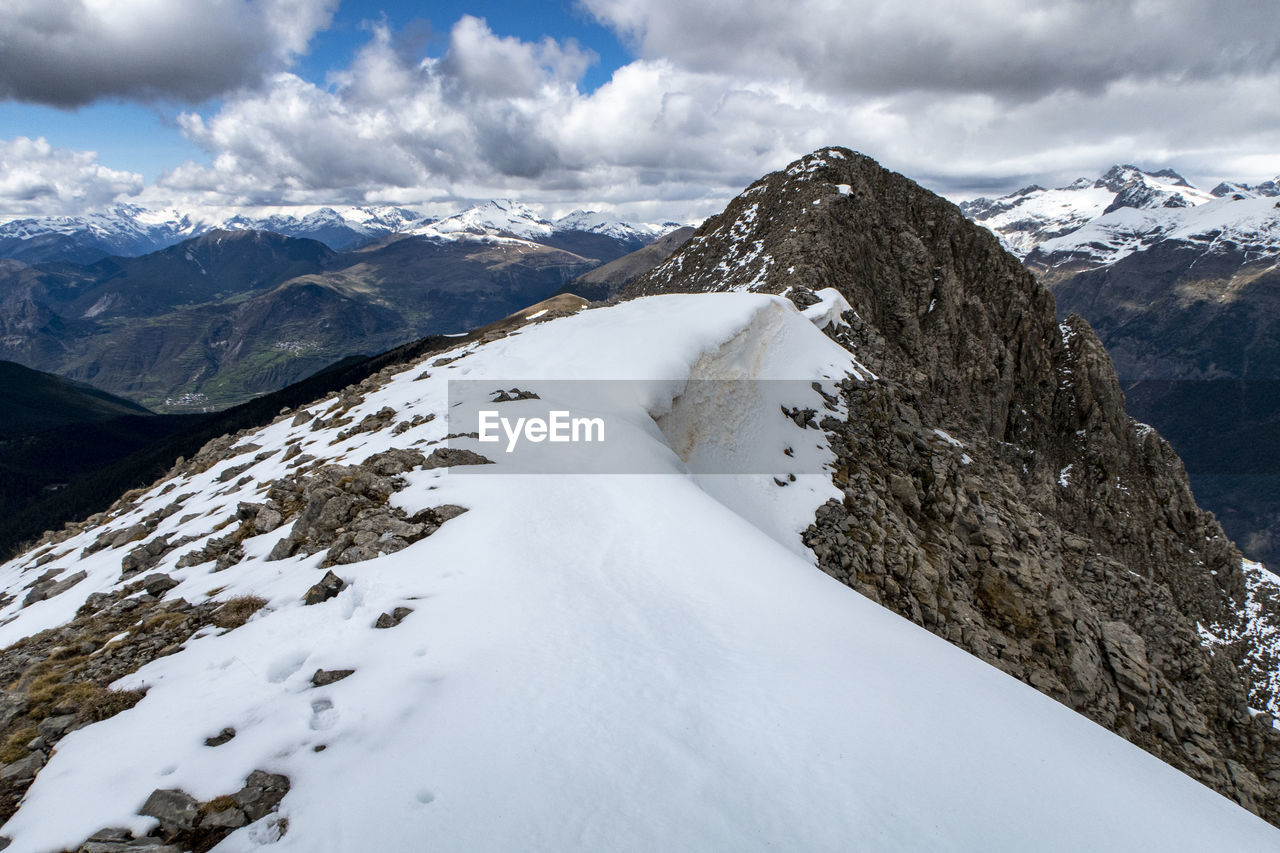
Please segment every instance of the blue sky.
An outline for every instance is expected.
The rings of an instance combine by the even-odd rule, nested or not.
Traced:
[[[548,37],[559,40],[572,38],[599,55],[600,61],[588,71],[584,83],[585,90],[593,91],[608,80],[613,71],[633,58],[613,31],[600,23],[589,13],[572,2],[416,2],[409,0],[390,2],[353,2],[347,1],[338,6],[332,27],[315,35],[309,56],[302,57],[298,70],[310,79],[320,81],[329,69],[347,65],[355,52],[367,39],[366,22],[384,20],[396,31],[404,33],[427,55],[440,57],[447,47],[449,27],[465,14],[483,18],[500,34],[515,36],[527,41],[537,41]]]
[[[984,0],[980,5],[920,0],[570,0],[558,3],[337,0],[10,0],[0,29],[0,217],[78,213],[119,203],[218,209],[397,203],[437,213],[491,197],[514,197],[553,212],[587,206],[655,220],[706,217],[757,176],[824,145],[846,144],[953,198],[1098,175],[1115,162],[1175,169],[1204,186],[1222,179],[1258,181],[1280,174],[1280,46],[1274,41],[1274,7],[1266,0],[1116,0]]]
[[[297,57],[291,70],[321,86],[331,70],[346,67],[358,49],[369,40],[369,23],[384,21],[421,55],[440,57],[447,49],[450,26],[467,13],[490,21],[500,33],[535,42],[547,37],[561,40],[573,38],[600,57],[584,76],[581,87],[589,93],[608,81],[612,72],[632,58],[616,35],[572,2],[416,2],[409,0],[358,2],[345,0],[338,7],[330,27],[315,34],[306,53]],[[138,172],[153,182],[165,168],[187,159],[205,159],[200,148],[183,136],[174,119],[180,110],[191,106],[175,102],[141,104],[119,98],[68,109],[9,100],[0,102],[0,138],[18,135],[42,136],[58,147],[97,151],[105,163],[115,168]],[[216,110],[222,101],[215,98],[198,104],[203,109]]]

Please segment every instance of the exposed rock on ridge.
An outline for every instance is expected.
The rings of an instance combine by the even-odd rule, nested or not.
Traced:
[[[1280,707],[1264,662],[1275,658],[1257,624],[1279,622],[1269,604],[1246,606],[1269,581],[1261,568],[1246,567],[1212,515],[1197,508],[1179,458],[1155,432],[1129,419],[1110,359],[1087,323],[1074,315],[1058,325],[1052,297],[990,233],[966,221],[958,208],[848,149],[829,147],[759,180],[701,227],[680,251],[628,287],[625,294],[737,290],[784,293],[801,300],[806,289],[836,287],[854,308],[834,334],[885,380],[845,383],[848,420],[823,419],[841,461],[833,477],[846,496],[823,507],[805,537],[825,572],[1088,716],[1274,822],[1280,821],[1280,735],[1271,724]]]

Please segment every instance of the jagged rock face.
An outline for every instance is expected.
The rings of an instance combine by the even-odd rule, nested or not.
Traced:
[[[1211,251],[1182,241],[1165,241],[1100,268],[1063,274],[1037,269],[1040,279],[1053,289],[1060,310],[1086,315],[1113,357],[1135,418],[1157,425],[1185,460],[1195,491],[1203,505],[1212,508],[1247,555],[1271,565],[1280,564],[1280,469],[1276,465],[1275,441],[1280,420],[1280,278],[1273,253],[1259,253],[1242,246]]]
[[[970,225],[955,206],[922,190],[911,181],[845,149],[825,149],[756,182],[732,202],[724,213],[707,221],[680,251],[624,291],[628,295],[681,291],[749,290],[780,293],[795,285],[815,289],[834,285],[845,295],[863,323],[859,352],[882,362],[888,374],[908,380],[953,420],[962,419],[999,440],[1023,430],[1012,403],[1047,402],[1054,391],[1050,350],[1039,344],[1057,339],[1052,297],[1003,251],[994,236]]]
[[[1052,297],[990,233],[966,221],[958,208],[851,150],[824,149],[754,183],[667,261],[628,287],[627,294],[743,290],[784,293],[801,302],[807,289],[835,286],[854,308],[831,333],[885,379],[845,384],[849,418],[821,421],[840,460],[833,478],[845,496],[822,507],[804,538],[827,573],[1081,712],[1274,822],[1280,821],[1280,734],[1271,725],[1280,705],[1266,662],[1275,658],[1266,638],[1277,620],[1266,570],[1246,567],[1214,518],[1197,508],[1179,458],[1157,433],[1128,419],[1112,362],[1086,322],[1074,315],[1058,325]]]

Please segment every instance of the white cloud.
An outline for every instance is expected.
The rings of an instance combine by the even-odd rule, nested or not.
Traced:
[[[766,0],[690,3],[685,0],[580,0],[580,4],[632,45],[643,61],[661,61],[684,71],[794,90],[828,140],[853,146],[938,189],[956,192],[1049,176],[1093,174],[1114,162],[1136,161],[1153,166],[1174,165],[1207,181],[1237,175],[1256,178],[1280,172],[1280,112],[1271,93],[1280,89],[1280,42],[1274,38],[1275,5],[1267,0],[981,0],[944,4],[929,0],[797,0],[786,4]]]
[[[577,81],[598,58],[594,53],[581,50],[573,40],[561,45],[548,37],[538,44],[523,42],[516,38],[495,36],[483,19],[464,15],[451,30],[448,52],[439,71],[456,87],[458,96],[479,99],[537,97],[541,88],[550,84],[560,88]]]
[[[323,85],[277,69],[258,89],[238,91],[212,112],[185,112],[177,121],[183,132],[209,154],[209,162],[174,167],[143,194],[152,203],[196,201],[215,205],[361,202],[456,203],[510,195],[558,209],[577,204],[612,207],[630,216],[688,218],[710,215],[752,179],[828,143],[852,146],[937,190],[957,195],[1098,174],[1114,162],[1178,168],[1195,181],[1270,178],[1280,171],[1280,49],[1266,36],[1267,3],[979,1],[963,4],[805,0],[790,4],[745,0],[730,5],[667,0],[583,0],[592,12],[634,44],[639,56],[591,94],[578,88],[595,55],[570,41],[525,41],[496,34],[484,20],[466,15],[453,25],[443,57],[409,56],[385,25],[378,25],[348,67],[332,71]],[[311,10],[287,35],[272,35],[277,57],[303,47],[310,32],[327,21],[327,6],[308,0],[269,0],[259,8]]]
[[[336,0],[40,0],[8,0],[0,22],[0,97],[69,108],[112,97],[148,101],[172,99],[197,102],[261,80],[265,73],[285,65],[297,54],[304,52],[315,31],[328,27]]]
[[[9,140],[0,140],[0,206],[9,215],[73,214],[109,205],[120,197],[136,195],[143,189],[143,177],[136,173],[110,169],[96,162],[96,153],[54,147],[42,138],[17,137]]]
[[[579,0],[582,5],[649,58],[662,57],[692,69],[757,76],[762,70],[802,81],[812,90],[880,94],[913,91],[997,94],[1009,98],[1032,98],[1059,91],[1099,92],[1116,81],[1202,79],[1275,70],[1280,60],[1280,45],[1274,37],[1275,5],[1268,0],[975,0],[943,4],[934,0],[883,0],[877,2],[838,0],[742,0],[694,3],[683,0]]]
[[[845,137],[862,110],[833,105],[784,81],[757,83],[714,73],[690,72],[663,61],[637,61],[616,71],[611,81],[588,96],[577,85],[593,56],[572,43],[528,42],[495,35],[481,19],[463,17],[453,28],[445,56],[414,61],[396,50],[386,27],[379,27],[348,68],[331,75],[327,88],[281,73],[260,91],[234,98],[213,115],[186,113],[178,121],[185,134],[211,154],[211,165],[186,164],[165,174],[153,194],[180,193],[225,203],[328,202],[395,198],[406,202],[513,195],[553,205],[581,201],[653,212],[664,203],[673,215],[704,216],[722,204],[724,196],[795,154]]]

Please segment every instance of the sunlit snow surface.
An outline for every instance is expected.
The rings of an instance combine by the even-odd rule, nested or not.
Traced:
[[[688,476],[655,419],[676,411],[685,380],[712,374],[833,381],[863,369],[784,299],[747,293],[652,297],[536,325],[486,346],[462,345],[448,366],[430,367],[440,353],[406,369],[350,413],[357,419],[390,404],[400,420],[435,412],[437,419],[394,437],[389,429],[329,446],[337,429],[313,431],[286,418],[244,439],[271,451],[300,435],[306,452],[339,462],[359,462],[375,451],[443,439],[448,379],[649,379],[630,403],[634,427],[619,434],[633,453],[672,473],[645,475],[528,475],[437,470],[412,472],[392,501],[410,511],[451,502],[471,510],[402,552],[336,569],[352,585],[329,602],[304,608],[299,597],[320,578],[320,555],[266,563],[263,558],[289,527],[245,541],[245,561],[215,575],[211,565],[173,569],[181,548],[158,566],[183,582],[169,597],[261,595],[271,604],[239,630],[201,636],[118,684],[151,688],[136,708],[66,737],[3,833],[16,853],[73,847],[102,826],[151,827],[136,811],[153,788],[182,788],[203,800],[235,790],[255,767],[288,775],[293,787],[280,806],[289,831],[268,849],[284,851],[582,851],[1276,849],[1280,831],[1064,707],[860,596],[817,570],[795,539],[819,503],[839,493],[818,473],[781,488],[770,478],[725,478],[718,489]],[[182,493],[197,492],[156,533],[209,530],[286,469],[278,453],[247,471],[254,480],[240,489],[216,482],[220,472],[261,452],[251,451],[155,494],[109,525],[120,530]],[[98,529],[58,545],[59,565],[87,571],[87,580],[52,600],[0,612],[2,645],[69,618],[88,593],[115,585],[126,546],[75,559]],[[229,835],[218,851],[255,851],[271,836],[252,826]],[[0,568],[0,585],[14,591],[30,580],[25,556]],[[355,668],[352,677],[320,689],[309,684],[314,669]],[[373,630],[378,614],[406,604],[415,611],[393,629]],[[706,432],[734,431],[741,413],[722,405]],[[733,434],[746,453],[779,436],[739,429]],[[834,293],[805,313],[823,323],[834,311]],[[215,750],[202,742],[227,725],[239,734]],[[821,433],[787,426],[822,456]],[[209,512],[179,528],[180,516]]]

